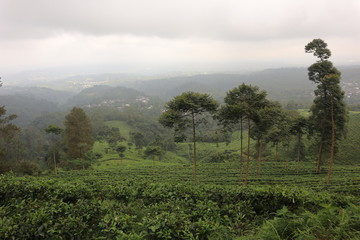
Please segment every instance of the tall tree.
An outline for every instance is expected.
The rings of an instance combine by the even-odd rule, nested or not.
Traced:
[[[56,155],[56,149],[55,136],[56,136],[60,135],[63,131],[63,129],[57,126],[53,125],[49,125],[45,130],[45,132],[52,135],[53,149],[53,159],[55,175],[57,172]]]
[[[330,182],[334,157],[337,143],[344,135],[348,115],[344,101],[344,92],[341,90],[340,83],[341,74],[339,70],[334,67],[332,63],[328,60],[331,55],[331,51],[327,48],[327,44],[321,39],[315,39],[305,46],[305,53],[311,53],[318,58],[317,62],[311,65],[308,69],[308,75],[310,80],[318,84],[315,93],[314,105],[311,108],[312,114],[310,118],[311,132],[317,135],[319,142],[319,151],[317,163],[317,171],[320,172],[320,166],[325,153],[328,152],[330,156],[329,163],[329,168],[327,181]]]
[[[244,150],[243,149],[243,132],[246,127],[248,131],[247,138],[247,154],[246,152],[247,159],[245,180],[245,184],[248,184],[248,179],[250,163],[250,144],[251,142],[250,137],[253,125],[254,120],[256,120],[257,112],[260,109],[264,107],[267,101],[266,98],[266,91],[260,91],[258,87],[249,85],[243,83],[237,87],[227,92],[226,96],[224,99],[225,104],[220,108],[218,112],[217,117],[222,125],[227,126],[234,126],[238,125],[240,129],[240,175],[242,175],[243,161]],[[244,124],[246,125],[244,128]]]
[[[284,115],[281,106],[276,102],[264,101],[262,107],[256,112],[256,116],[254,120],[255,125],[251,135],[253,138],[257,140],[257,148],[258,170],[257,172],[259,177],[261,175],[262,157],[262,153],[264,149],[264,144],[267,137],[270,137],[271,130],[275,130],[276,126],[275,127],[276,123],[280,123],[284,117]],[[273,133],[273,137],[275,137],[276,133]]]
[[[165,105],[165,111],[160,115],[159,121],[163,126],[167,127],[174,128],[175,132],[175,138],[178,140],[185,140],[186,138],[184,131],[187,127],[191,127],[192,131],[193,148],[194,170],[194,183],[197,184],[197,164],[196,141],[196,127],[200,124],[205,122],[207,117],[205,113],[213,114],[217,111],[218,104],[210,95],[192,92],[185,92],[180,95],[175,97]]]
[[[257,95],[255,94],[258,92],[258,88],[247,85],[243,83],[237,87],[233,88],[232,90],[228,91],[224,99],[225,105],[221,106],[217,114],[217,118],[221,124],[226,128],[233,128],[238,126],[240,130],[240,179],[242,179],[244,150],[243,149],[244,144],[243,143],[244,122],[248,119],[247,124],[248,133],[250,134],[251,122],[251,116],[257,104],[261,106],[261,103],[256,103],[253,101],[257,97],[260,102],[265,99],[266,93],[262,92]],[[248,134],[248,146],[247,157],[249,163],[250,153],[250,135]],[[247,175],[248,173],[248,167],[247,169]]]
[[[92,129],[90,120],[82,108],[74,107],[68,115],[66,115],[64,124],[65,126],[65,139],[67,144],[68,150],[68,156],[74,159],[83,158],[88,151],[92,148],[94,141],[92,137]]]
[[[17,132],[21,131],[18,127],[11,123],[11,121],[15,119],[18,116],[14,115],[6,115],[6,111],[5,106],[0,106],[0,163],[5,161],[7,157],[8,150],[11,145],[14,138]],[[7,169],[0,169],[0,171],[4,171]],[[0,81],[0,86],[1,88],[2,84]]]
[[[298,164],[297,172],[298,170],[299,172],[300,160],[301,156],[303,156],[305,147],[303,142],[302,140],[303,136],[306,132],[308,127],[307,124],[307,120],[306,118],[302,116],[298,116],[297,118],[292,119],[291,123],[290,132],[291,135],[295,136],[296,140],[295,148],[296,156],[296,161]]]
[[[275,155],[274,160],[277,161],[279,160],[279,144],[282,143],[285,145],[288,143],[290,136],[290,127],[291,117],[288,115],[289,111],[282,108],[280,112],[279,110],[279,114],[276,121],[273,121],[273,123],[270,129],[265,137],[265,141],[267,142],[271,142],[273,147],[275,148]]]

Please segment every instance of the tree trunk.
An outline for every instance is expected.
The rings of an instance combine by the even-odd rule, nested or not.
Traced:
[[[317,167],[317,173],[320,173],[320,171],[322,156],[324,149],[324,139],[325,129],[324,125],[327,117],[326,110],[324,113],[324,117],[323,121],[324,123],[322,129],[321,138],[319,154],[318,158]],[[325,100],[326,98],[326,92],[325,94]]]
[[[250,118],[248,118],[248,135],[247,156],[247,162],[246,171],[245,184],[247,187],[248,183],[249,170],[250,164],[250,135],[251,129],[250,122]]]
[[[321,163],[323,151],[324,138],[323,134],[324,136],[324,131],[322,131],[321,141],[320,144],[320,148],[318,157],[317,166],[317,172],[319,175],[320,171]]]
[[[242,181],[242,177],[243,163],[243,118],[241,118],[240,121],[240,185]]]
[[[335,130],[334,113],[332,97],[331,98],[331,128],[332,132],[331,141],[331,146],[330,159],[328,173],[327,179],[327,183],[330,184],[331,180],[332,171],[334,155],[335,139]]]
[[[195,123],[195,118],[194,113],[192,113],[192,117],[193,133],[193,142],[194,158],[194,183],[196,186],[197,182],[197,161],[196,144],[196,140]]]
[[[55,174],[57,174],[56,158],[55,148],[53,152],[53,156],[54,168]]]
[[[290,142],[288,142],[286,153],[286,159],[285,157],[286,165],[285,163],[286,166],[287,171],[289,168],[289,161],[290,155],[289,157],[290,149]]]
[[[298,140],[297,155],[297,173],[299,173],[300,167],[300,152],[301,148],[300,150],[301,135],[299,133],[298,136]]]
[[[262,143],[261,139],[258,139],[258,170],[257,174],[259,178],[261,176],[261,172],[262,158]]]

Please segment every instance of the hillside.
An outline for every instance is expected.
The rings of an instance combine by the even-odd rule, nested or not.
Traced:
[[[4,86],[0,88],[0,105],[5,105],[7,110],[7,114],[16,114],[18,117],[14,121],[14,123],[21,127],[27,125],[37,117],[45,113],[50,112],[48,113],[55,112],[61,110],[61,105],[65,103],[68,99],[75,94],[71,92],[57,90],[41,87],[24,87]]]
[[[130,106],[134,106],[139,109],[160,109],[164,102],[185,91],[192,91],[212,94],[221,103],[226,92],[242,83],[256,85],[262,90],[267,91],[269,99],[280,101],[283,105],[296,104],[295,108],[308,108],[312,103],[314,86],[307,78],[307,68],[283,68],[281,69],[270,69],[249,74],[208,74],[188,76],[182,76],[149,80],[135,80],[124,82],[125,75],[108,74],[82,75],[61,78],[54,81],[48,80],[47,84],[56,87],[58,82],[73,84],[79,84],[83,87],[92,86],[84,89],[78,93],[57,90],[41,87],[15,87],[3,86],[0,90],[0,97],[1,105],[6,105],[9,113],[14,113],[19,116],[16,123],[24,125],[43,112],[54,111],[75,106],[99,107],[103,106],[121,109]],[[349,66],[339,68],[342,73],[342,87],[345,92],[347,103],[356,108],[360,102],[360,66]],[[116,87],[105,85],[91,85],[101,83],[122,84]]]
[[[160,104],[156,97],[149,97],[145,94],[137,90],[123,87],[114,87],[101,85],[87,88],[78,93],[69,92],[37,87],[4,87],[0,88],[0,101],[1,105],[5,105],[8,114],[15,114],[19,117],[13,122],[20,126],[25,126],[39,116],[48,112],[50,113],[65,110],[77,106],[90,108],[95,107],[110,107],[120,110],[126,107],[133,107],[136,109],[146,109],[159,108]]]
[[[31,122],[34,119],[45,112],[54,112],[60,109],[56,103],[41,99],[31,96],[26,96],[18,94],[6,96],[0,94],[0,101],[1,105],[5,105],[7,110],[7,114],[16,114],[18,117],[12,122],[19,126],[25,126]]]
[[[156,97],[150,97],[144,93],[140,91],[120,86],[116,87],[107,86],[103,85],[99,85],[82,90],[81,92],[70,99],[62,107],[70,108],[74,106],[78,106],[88,108],[94,108],[105,107],[115,109],[121,111],[125,109],[130,109],[151,112],[158,114],[159,110],[164,104]]]
[[[257,86],[261,89],[267,91],[270,99],[285,103],[292,101],[308,104],[312,103],[314,86],[307,78],[307,68],[283,68],[281,69],[270,69],[248,74],[208,74],[180,77],[167,78],[144,81],[136,81],[121,83],[122,86],[130,87],[146,93],[152,96],[159,96],[166,100],[185,91],[190,91],[207,92],[213,94],[217,99],[222,99],[226,92],[242,83],[250,84]],[[342,73],[342,86],[346,93],[347,101],[356,102],[360,100],[360,92],[358,87],[360,86],[360,66],[339,67],[339,69]]]

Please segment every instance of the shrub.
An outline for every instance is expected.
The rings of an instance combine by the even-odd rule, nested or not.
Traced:
[[[37,175],[40,173],[40,169],[39,164],[36,163],[32,161],[26,160],[20,160],[20,161],[16,163],[15,170],[15,172],[21,175]]]

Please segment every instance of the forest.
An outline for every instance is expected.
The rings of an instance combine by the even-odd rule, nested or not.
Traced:
[[[14,95],[0,95],[0,202],[0,239],[360,239],[360,114],[356,97],[348,98],[342,83],[343,73],[330,62],[331,52],[323,40],[315,39],[305,46],[305,52],[314,56],[315,60],[305,75],[305,88],[296,87],[281,91],[281,86],[258,79],[248,83],[245,79],[232,76],[216,75],[197,82],[187,79],[183,84],[172,89],[161,80],[112,86],[99,85],[84,89],[79,94],[34,88],[30,90],[40,98],[24,94],[25,89],[16,90]],[[265,76],[275,74],[272,70],[261,72]],[[344,70],[352,79],[357,77],[349,71]],[[43,98],[51,98],[63,107]],[[165,79],[176,84],[177,79]],[[222,77],[230,78],[222,84]],[[39,107],[32,111],[34,105]]]

